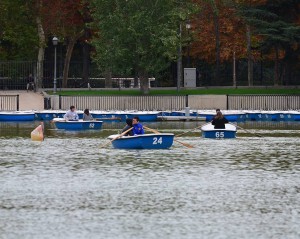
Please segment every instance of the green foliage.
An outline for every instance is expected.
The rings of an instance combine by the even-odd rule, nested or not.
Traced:
[[[299,43],[300,37],[300,26],[298,26],[294,23],[289,21],[289,19],[280,16],[274,5],[278,8],[280,7],[279,3],[276,4],[274,2],[258,7],[247,7],[247,9],[242,9],[241,13],[244,17],[247,23],[253,27],[254,33],[264,37],[261,43],[261,46],[264,51],[270,51],[275,47],[283,49],[289,47],[295,43]]]
[[[31,5],[21,0],[1,0],[0,3],[1,16],[0,19],[0,44],[1,60],[33,60],[36,56],[36,51],[38,44],[37,30],[34,17],[32,15],[32,10]]]
[[[177,56],[177,50],[181,40],[178,33],[179,26],[181,22],[187,19],[191,9],[189,1],[161,0],[155,0],[151,1],[147,0],[93,0],[94,13],[93,16],[95,20],[94,29],[98,32],[98,36],[94,38],[93,43],[97,52],[94,59],[103,70],[111,69],[114,74],[129,75],[134,71],[142,70],[148,73],[149,75],[154,74],[166,68],[170,62],[176,60]]]

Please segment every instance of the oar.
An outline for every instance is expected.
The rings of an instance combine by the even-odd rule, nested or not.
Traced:
[[[199,126],[195,128],[180,134],[174,136],[177,137],[178,137],[193,131],[199,128],[200,128],[205,125],[210,124],[210,122],[208,123],[206,123]]]
[[[228,123],[234,126],[247,132],[248,133],[253,134],[259,137],[264,137],[262,135],[255,133],[251,132],[248,130],[246,130],[246,129],[234,124],[230,123]]]
[[[184,143],[180,141],[179,141],[176,139],[173,140],[185,146],[186,147],[190,148],[194,148],[194,146],[190,145],[191,144]],[[157,134],[160,134],[160,132],[154,129],[148,128],[150,127],[143,126],[144,129],[145,127],[145,129],[153,132]]]
[[[107,143],[99,147],[101,147],[101,148],[106,146],[115,140],[120,138],[130,131],[131,130],[134,128],[132,126],[131,128],[127,130],[121,134],[111,140]]]

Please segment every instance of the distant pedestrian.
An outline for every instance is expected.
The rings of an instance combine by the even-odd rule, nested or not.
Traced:
[[[27,78],[27,87],[26,85],[27,93],[29,89],[31,89],[35,91],[35,86],[34,79],[32,75],[33,74],[29,74],[29,76]]]

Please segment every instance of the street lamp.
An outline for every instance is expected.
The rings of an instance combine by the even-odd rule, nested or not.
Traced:
[[[186,27],[188,36],[188,47],[187,52],[188,50],[187,54],[188,52],[187,67],[190,67],[190,42],[189,35],[189,31],[191,27],[191,25],[189,21],[186,23]]]
[[[56,71],[56,57],[57,59],[56,54],[56,47],[58,43],[58,39],[57,37],[53,37],[52,41],[54,46],[54,80],[53,93],[56,93],[57,89],[57,79],[56,74],[57,76]]]

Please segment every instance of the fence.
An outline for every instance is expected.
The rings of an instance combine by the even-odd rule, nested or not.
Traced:
[[[229,110],[295,110],[300,109],[300,95],[228,95],[227,98],[227,105]]]
[[[0,95],[0,110],[3,111],[8,111],[19,110],[19,95]]]
[[[66,96],[52,97],[51,102],[53,109],[68,109],[71,105],[75,105],[78,109],[82,110],[86,108],[93,110],[181,110],[186,107],[190,107],[190,109],[216,109],[216,108],[232,110],[296,110],[300,109],[300,95],[189,95],[185,96]]]
[[[182,110],[186,105],[186,96],[59,96],[59,109],[68,109],[71,105],[75,105],[79,109],[84,110],[82,109],[88,108],[92,110]]]

